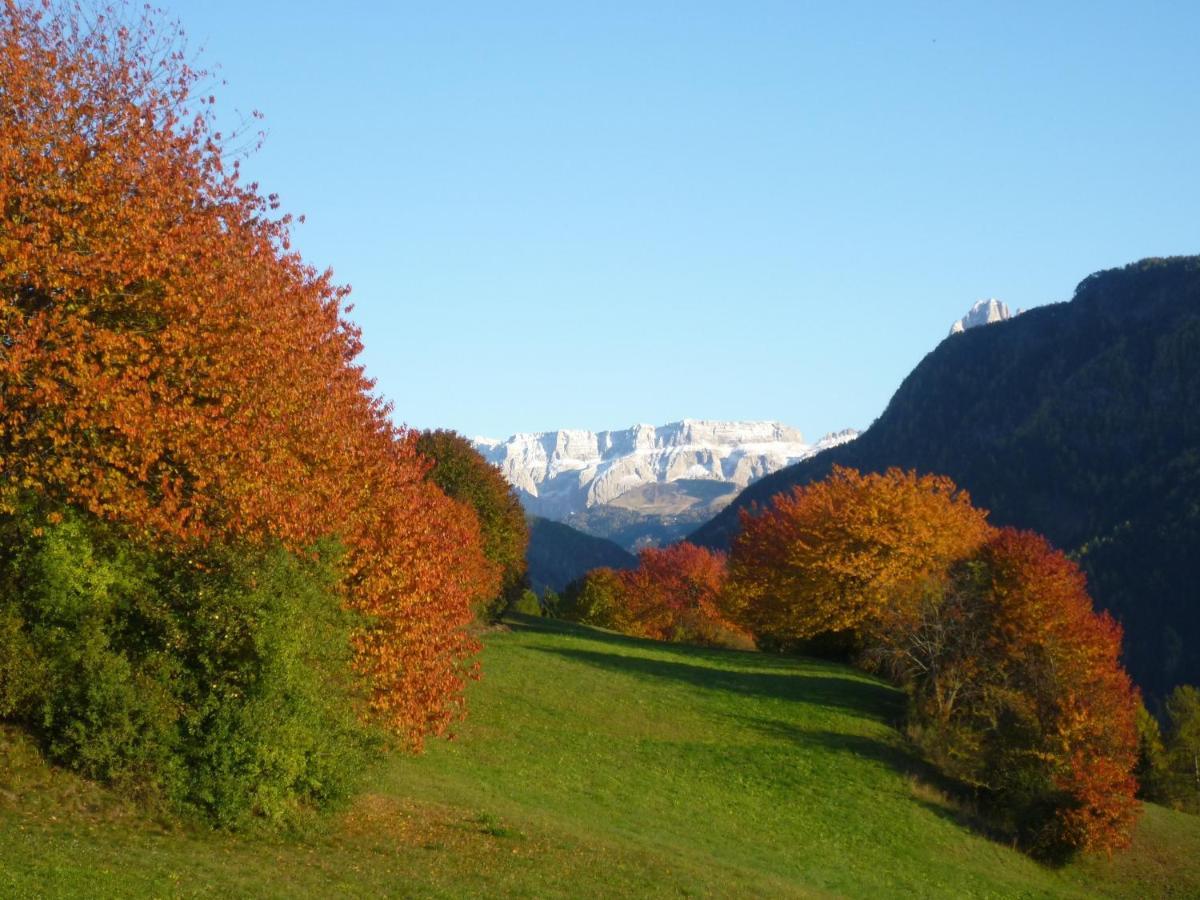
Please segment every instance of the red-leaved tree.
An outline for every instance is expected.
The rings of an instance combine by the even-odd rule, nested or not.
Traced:
[[[587,623],[609,628],[631,635],[659,640],[751,649],[754,641],[749,634],[723,617],[719,601],[726,579],[726,560],[723,554],[684,542],[661,548],[648,548],[639,553],[639,564],[635,569],[616,571],[607,568],[594,570],[568,592],[566,614]]]
[[[1139,809],[1133,772],[1138,752],[1137,713],[1141,698],[1120,663],[1122,628],[1106,613],[1095,612],[1079,567],[1038,535],[1004,528],[979,551],[972,565],[958,576],[969,581],[971,627],[985,638],[977,652],[977,700],[959,707],[956,718],[980,743],[973,774],[983,783],[1015,793],[1042,778],[1051,816],[1026,818],[1029,843],[1050,852],[1065,850],[1110,850],[1127,846]]]
[[[892,470],[877,476],[837,468],[829,478],[777,498],[771,508],[743,518],[743,529],[734,542],[723,603],[731,618],[757,635],[801,639],[832,631],[852,632],[860,664],[892,676],[909,691],[911,732],[938,766],[986,793],[997,816],[1035,851],[1048,855],[1124,847],[1136,818],[1137,694],[1119,661],[1122,630],[1108,615],[1095,613],[1080,569],[1036,534],[988,527],[985,516],[947,479]]]

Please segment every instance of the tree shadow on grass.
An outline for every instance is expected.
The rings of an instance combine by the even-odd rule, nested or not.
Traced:
[[[783,720],[743,716],[733,716],[739,725],[769,737],[789,742],[803,748],[820,748],[873,761],[903,774],[924,779],[940,777],[932,766],[922,760],[906,743],[898,731],[890,739],[851,733],[807,728]]]
[[[876,762],[900,774],[908,782],[913,802],[939,817],[991,840],[1011,844],[1012,835],[1000,831],[980,812],[978,799],[970,787],[946,775],[920,756],[918,751],[897,731],[890,739],[826,730],[810,730],[791,723],[778,720],[735,716],[743,726],[766,735],[788,741],[801,748],[819,748]]]
[[[562,623],[545,624],[540,630],[571,634],[629,648],[678,651],[676,659],[640,656],[570,647],[537,647],[533,649],[615,672],[641,677],[659,678],[700,688],[743,696],[793,701],[848,712],[895,728],[904,720],[905,700],[901,690],[822,661],[788,657],[767,657],[762,654],[698,649],[612,634]],[[933,814],[988,839],[1011,845],[1011,835],[997,831],[979,810],[978,800],[970,787],[942,773],[922,757],[898,730],[882,737],[808,728],[780,719],[733,716],[742,726],[807,749],[816,747],[874,761],[900,774],[909,784],[913,802]],[[756,671],[723,668],[733,655],[746,657]],[[717,661],[717,667],[681,661],[677,657]]]
[[[788,664],[788,657],[774,657],[755,651],[736,650],[674,642],[632,636],[601,628],[548,617],[537,617],[506,613],[503,622],[516,632],[531,632],[566,636],[615,646],[642,649],[728,664],[730,662],[749,662],[757,666],[782,666]]]
[[[559,635],[616,647],[652,651],[656,654],[674,656],[694,662],[708,662],[720,667],[744,666],[763,671],[796,672],[798,666],[826,670],[833,675],[847,670],[848,663],[822,657],[754,650],[742,650],[631,636],[598,627],[545,617],[506,614],[503,621],[514,633],[526,632]],[[862,673],[856,673],[859,680],[870,678]]]
[[[537,650],[612,671],[640,677],[658,678],[683,683],[704,689],[744,696],[795,701],[847,711],[878,721],[894,722],[903,714],[904,702],[901,692],[884,684],[854,677],[853,673],[838,675],[834,669],[828,674],[813,674],[795,666],[779,671],[745,671],[699,665],[680,661],[593,651],[566,647],[538,647]]]

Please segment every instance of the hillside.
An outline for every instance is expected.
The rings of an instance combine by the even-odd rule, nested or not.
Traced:
[[[1050,870],[972,831],[889,724],[901,709],[896,691],[854,670],[812,661],[657,644],[541,621],[487,635],[483,679],[470,690],[471,715],[454,742],[435,742],[422,757],[394,757],[375,773],[365,795],[324,829],[283,837],[240,836],[158,824],[72,776],[47,770],[12,733],[0,734],[0,895],[7,896],[681,896],[1063,896],[1196,896],[1200,891],[1200,820],[1150,806],[1129,853]]]
[[[537,517],[530,517],[530,538],[526,554],[530,584],[539,594],[549,587],[560,593],[569,584],[593,568],[603,567],[616,568],[631,568],[636,565],[636,558],[621,547],[611,541],[584,533],[564,524]]]
[[[753,484],[691,539],[708,546],[727,547],[736,526],[739,510],[789,488],[823,477],[835,463],[875,472],[893,465],[949,475],[991,513],[993,523],[1036,529],[1082,561],[1098,604],[1114,613],[1125,624],[1127,664],[1136,681],[1154,698],[1178,683],[1200,683],[1200,609],[1190,557],[1200,544],[1200,263],[1200,257],[1149,260],[1090,276],[1080,284],[1072,301],[1031,310],[1015,318],[947,337],[904,381],[879,419],[857,441],[831,449]]]

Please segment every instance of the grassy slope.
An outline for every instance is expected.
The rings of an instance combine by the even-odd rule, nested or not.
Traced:
[[[901,707],[891,688],[852,671],[823,663],[652,644],[555,624],[523,625],[489,636],[484,680],[472,688],[472,714],[454,743],[436,742],[423,757],[392,759],[373,776],[368,793],[325,829],[286,838],[236,837],[186,829],[163,829],[91,786],[40,765],[19,740],[0,738],[0,896],[276,896],[312,895],[813,896],[1200,896],[1200,820],[1150,806],[1132,851],[1113,860],[1094,859],[1054,872],[965,828],[888,726]]]

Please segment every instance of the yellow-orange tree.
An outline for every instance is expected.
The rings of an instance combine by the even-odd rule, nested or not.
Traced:
[[[760,635],[806,638],[827,632],[853,630],[861,639],[860,663],[884,670],[908,689],[911,723],[921,745],[943,769],[986,792],[997,817],[1034,851],[1049,855],[1124,847],[1138,812],[1132,771],[1137,757],[1137,693],[1119,662],[1121,630],[1106,614],[1095,614],[1080,570],[1036,534],[989,528],[984,515],[947,479],[892,470],[875,476],[837,468],[830,478],[778,498],[771,510],[745,518],[731,555],[725,603],[734,620]]]
[[[824,633],[854,630],[891,604],[914,582],[944,572],[949,564],[970,554],[987,539],[986,513],[972,506],[968,496],[947,478],[892,469],[882,474],[864,474],[837,466],[828,478],[776,497],[768,509],[743,514],[741,529],[731,548],[725,603],[729,618],[758,636],[800,640]]]
[[[290,217],[276,214],[277,201],[241,180],[211,113],[213,98],[195,93],[203,74],[190,68],[152,11],[126,22],[128,7],[100,10],[4,2],[0,16],[0,507],[12,509],[19,494],[39,495],[122,526],[137,540],[176,542],[279,539],[295,551],[333,535],[348,547],[345,602],[370,616],[371,627],[358,637],[358,667],[370,678],[373,708],[394,730],[413,743],[442,728],[460,707],[462,683],[475,644],[465,631],[473,601],[496,593],[499,574],[483,557],[475,515],[424,479],[427,464],[393,424],[356,361],[361,336],[342,314],[346,291],[289,249]]]

